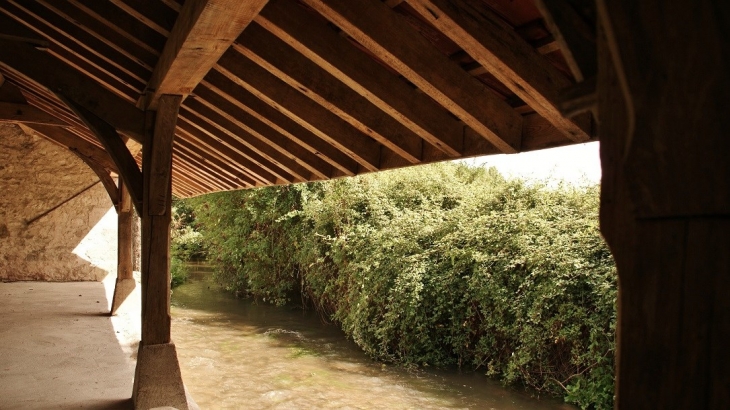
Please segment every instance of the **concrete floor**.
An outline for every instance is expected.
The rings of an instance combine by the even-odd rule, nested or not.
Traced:
[[[115,317],[108,317],[110,293],[113,289],[114,278],[108,278],[103,282],[79,282],[63,283],[29,282],[0,283],[0,409],[120,409],[131,408],[131,397],[139,331],[139,285]]]

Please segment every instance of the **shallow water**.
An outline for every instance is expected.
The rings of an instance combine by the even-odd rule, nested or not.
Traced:
[[[270,306],[237,299],[217,287],[202,268],[192,273],[190,282],[174,289],[172,296],[172,336],[177,348],[183,377],[190,392],[202,409],[490,409],[509,410],[524,409],[565,410],[574,408],[557,401],[536,399],[525,393],[505,388],[480,374],[433,370],[410,372],[395,366],[386,366],[372,361],[334,325],[324,324],[316,313]]]

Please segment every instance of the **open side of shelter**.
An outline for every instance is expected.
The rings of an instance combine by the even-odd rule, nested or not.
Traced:
[[[131,286],[131,211],[142,217],[142,338],[133,394],[136,407],[188,406],[170,333],[169,234],[171,196],[189,197],[211,192],[329,179],[431,162],[488,154],[520,152],[594,140],[600,135],[603,174],[601,224],[617,262],[621,287],[616,405],[620,408],[682,407],[719,408],[730,406],[730,364],[723,348],[730,336],[730,307],[723,293],[730,280],[730,173],[727,104],[730,7],[718,1],[661,2],[546,0],[199,0],[23,2],[10,0],[0,3],[0,121],[15,122],[73,151],[99,176],[119,214],[119,265],[112,312],[122,303]]]

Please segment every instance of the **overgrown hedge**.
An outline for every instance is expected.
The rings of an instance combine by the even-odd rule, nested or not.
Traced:
[[[617,283],[613,261],[597,227],[598,188],[548,187],[538,183],[504,178],[493,170],[450,164],[439,164],[334,181],[216,194],[189,200],[219,277],[229,290],[275,304],[301,300],[341,326],[347,334],[373,358],[410,365],[459,366],[479,369],[510,384],[520,384],[564,398],[583,407],[612,409]]]

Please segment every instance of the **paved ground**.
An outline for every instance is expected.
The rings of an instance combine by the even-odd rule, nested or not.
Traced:
[[[31,282],[0,283],[0,409],[120,409],[131,408],[131,397],[137,345],[139,338],[139,285],[114,318],[108,316],[114,278],[108,278],[103,282],[83,282],[61,283]]]

